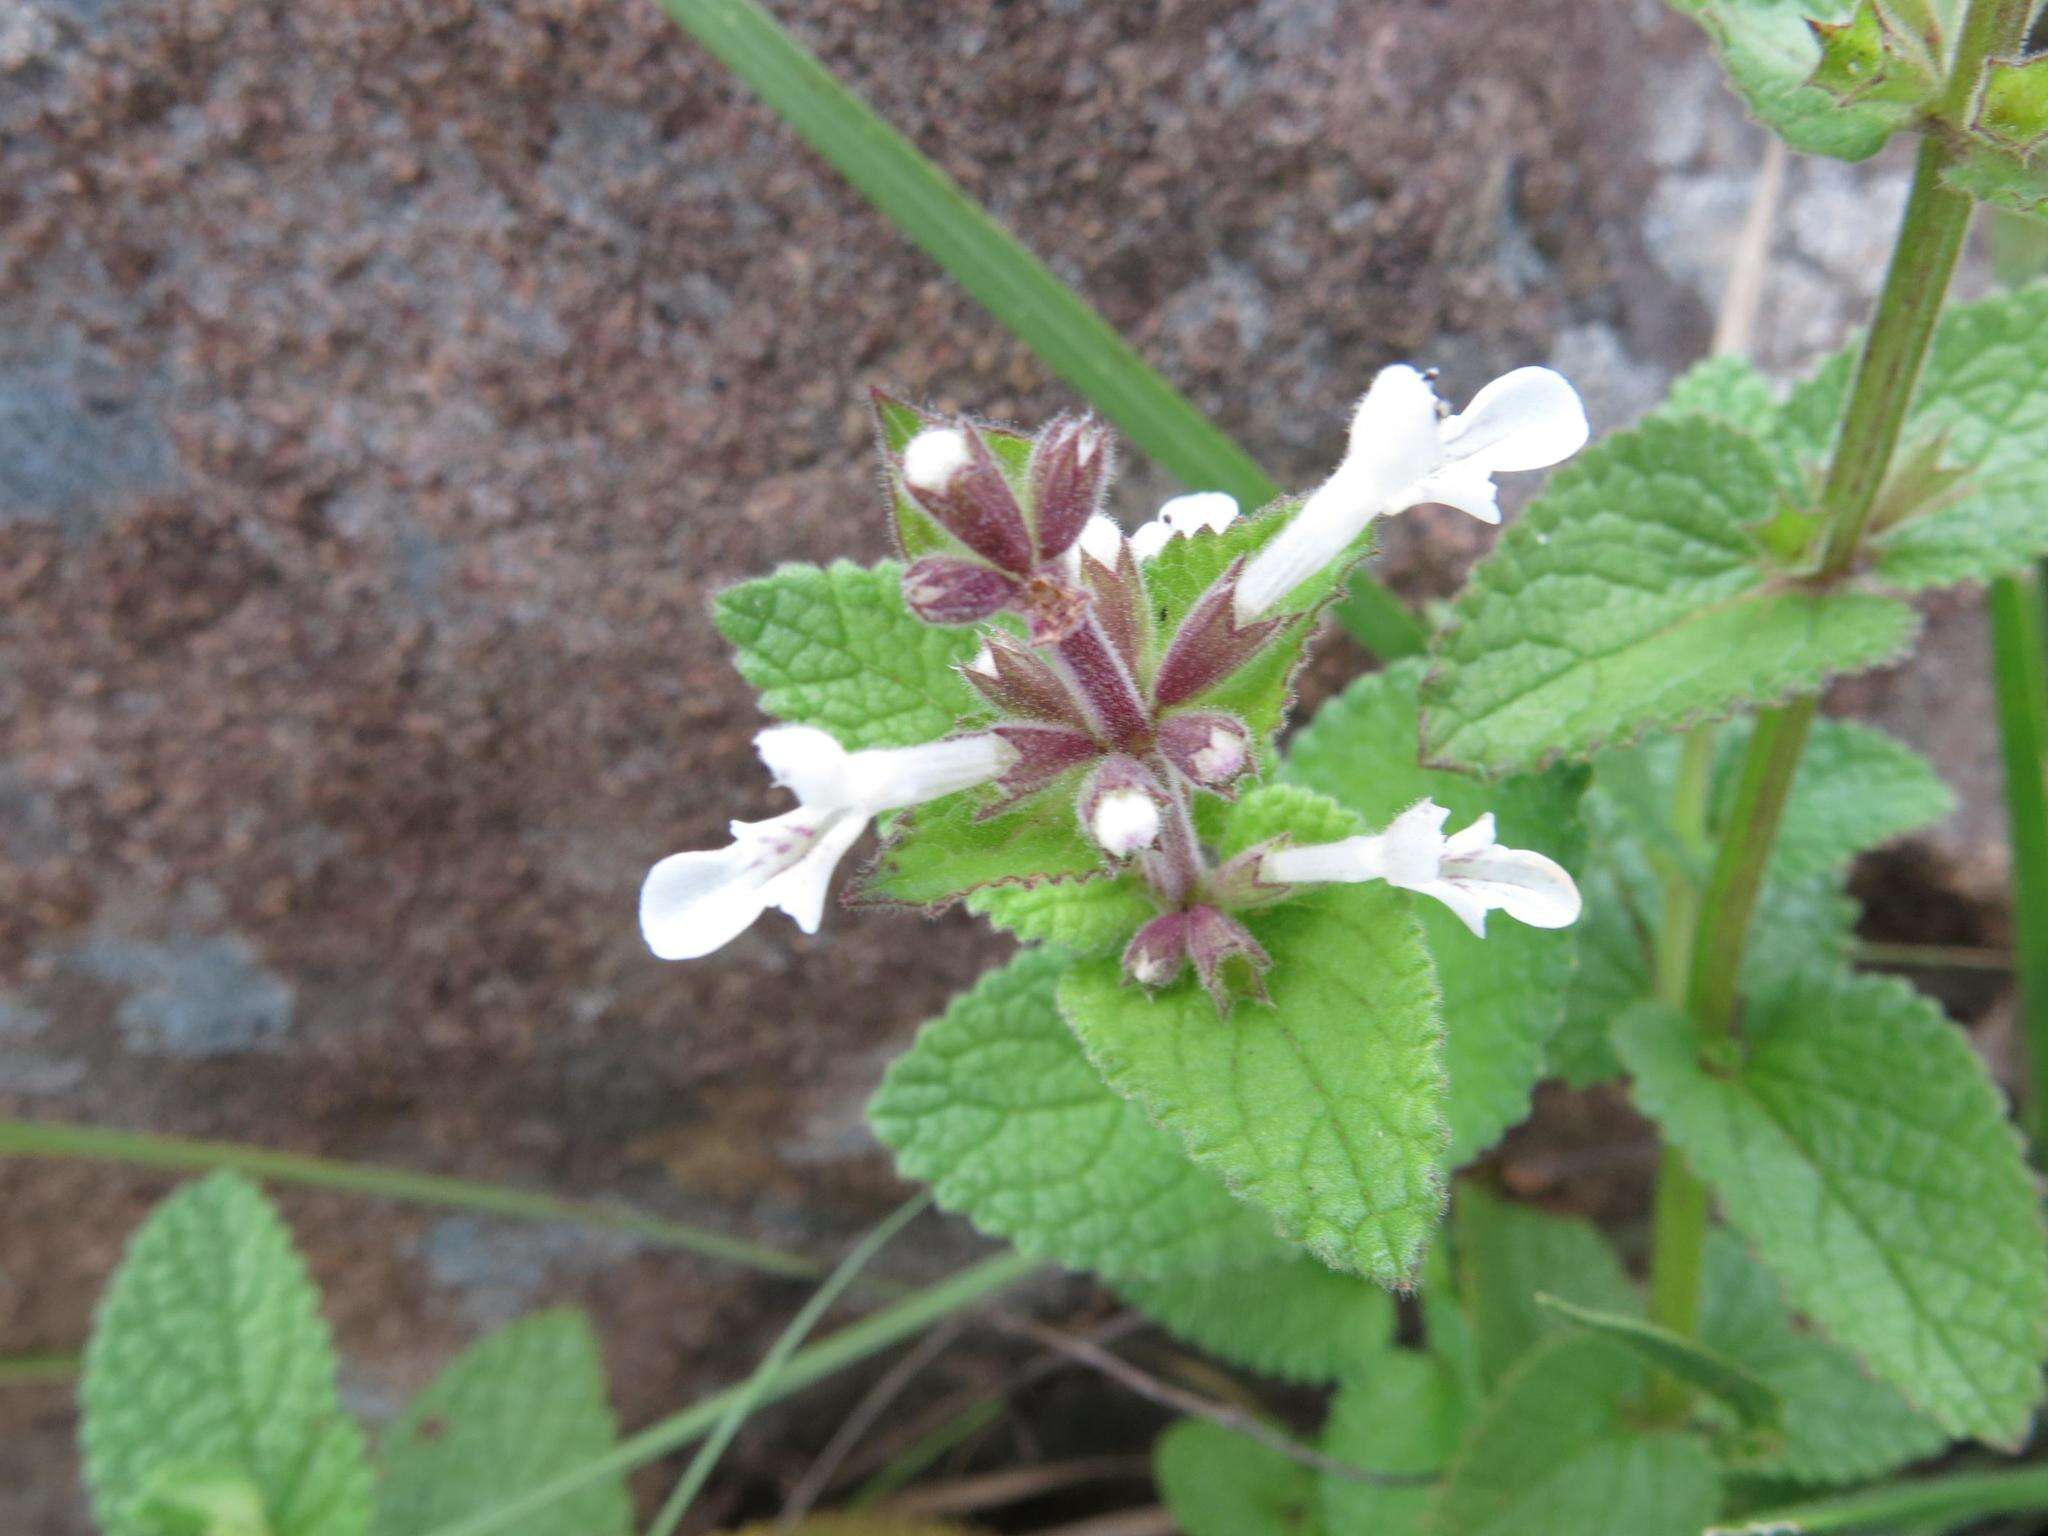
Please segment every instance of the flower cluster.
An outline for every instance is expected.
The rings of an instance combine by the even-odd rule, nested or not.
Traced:
[[[1257,551],[1228,565],[1162,636],[1146,573],[1174,540],[1221,536],[1239,520],[1236,502],[1217,492],[1178,497],[1128,537],[1102,510],[1114,459],[1108,433],[1090,417],[1062,417],[999,457],[988,431],[968,422],[928,421],[887,458],[892,491],[929,521],[934,536],[902,573],[902,600],[918,619],[937,626],[983,626],[981,650],[961,673],[994,714],[986,727],[919,746],[848,752],[822,730],[788,725],[761,732],[756,746],[775,781],[796,795],[796,809],[761,823],[734,822],[728,848],[669,856],[651,870],[640,898],[643,933],[658,956],[693,959],[725,945],[771,905],[815,932],[834,868],[874,817],[976,789],[991,816],[1060,788],[1107,870],[1134,870],[1160,911],[1129,942],[1124,970],[1139,985],[1162,988],[1191,968],[1221,1007],[1262,990],[1270,959],[1235,914],[1314,883],[1380,880],[1439,899],[1480,935],[1490,909],[1545,928],[1574,922],[1580,899],[1568,873],[1540,854],[1497,846],[1490,814],[1447,838],[1444,809],[1424,800],[1375,834],[1304,847],[1279,838],[1217,866],[1197,831],[1196,797],[1233,795],[1258,758],[1252,727],[1210,696],[1269,649],[1298,614],[1288,603],[1302,586],[1350,558],[1372,519],[1433,502],[1498,522],[1494,474],[1554,465],[1584,445],[1587,423],[1571,385],[1548,369],[1521,368],[1484,387],[1462,413],[1447,413],[1425,374],[1397,365],[1381,371],[1354,413],[1346,457]]]

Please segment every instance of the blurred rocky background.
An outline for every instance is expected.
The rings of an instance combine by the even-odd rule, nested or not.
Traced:
[[[638,1202],[747,1235],[829,1254],[900,1196],[860,1117],[883,1063],[1003,946],[960,919],[837,915],[811,940],[775,917],[710,961],[663,967],[641,949],[632,906],[646,864],[776,806],[747,744],[760,721],[707,616],[713,591],[783,560],[871,559],[884,548],[862,399],[868,384],[1027,423],[1072,402],[1067,391],[644,0],[0,0],[0,1112],[232,1139]],[[1763,150],[1692,29],[1649,0],[1155,0],[775,0],[776,12],[1288,483],[1312,482],[1339,452],[1348,404],[1377,366],[1404,357],[1442,366],[1453,399],[1509,365],[1547,360],[1580,383],[1599,427],[1626,422],[1704,345]],[[745,1369],[801,1291],[615,1238],[287,1193],[340,1336],[354,1405],[386,1414],[476,1331],[552,1300],[589,1305],[607,1337],[621,1415],[637,1425]],[[1935,757],[1964,801],[1952,823],[1870,872],[1877,921],[1917,938],[2000,943],[2005,869],[1982,628],[1971,595],[1937,600],[1920,659],[1845,696]],[[91,1165],[0,1163],[0,1356],[75,1348],[99,1285],[164,1178]],[[1793,165],[1766,275],[1757,354],[1782,372],[1839,343],[1874,286],[1904,182],[1894,162]],[[0,1530],[55,1536],[86,1530],[63,1386],[0,1388]],[[1453,513],[1418,512],[1396,529],[1383,570],[1411,598],[1446,594],[1487,534]],[[801,1469],[851,1389],[833,1388],[750,1429],[725,1481],[739,1490]],[[1551,1140],[1509,1149],[1531,1189],[1568,1181],[1587,1106],[1560,1102]],[[897,1267],[934,1274],[977,1251],[970,1233],[929,1221]],[[1173,487],[1137,463],[1117,502],[1128,522]],[[992,1461],[1033,1454],[1023,1414],[991,1431]],[[1325,691],[1366,661],[1340,641],[1317,669]],[[1995,978],[1962,1001],[1972,1017],[1996,1008]],[[973,1375],[972,1331],[941,1371]],[[1057,1417],[1087,1425],[1080,1382]]]

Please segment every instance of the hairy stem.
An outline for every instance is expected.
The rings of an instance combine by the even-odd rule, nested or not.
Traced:
[[[1818,502],[1828,530],[1817,581],[1837,581],[1854,571],[1903,428],[1969,224],[1973,202],[1942,183],[1953,152],[1941,131],[1930,131],[1923,140],[1894,250],[1851,385],[1846,410]],[[1701,1039],[1726,1038],[1735,1028],[1743,955],[1755,907],[1817,707],[1813,695],[1760,713],[1694,925],[1685,1005]],[[1675,1152],[1667,1151],[1659,1194],[1652,1271],[1656,1321],[1685,1336],[1696,1332],[1699,1306],[1699,1266],[1710,1212],[1706,1192]],[[1968,109],[1988,57],[2018,45],[2030,0],[1969,0],[1941,115],[1955,119]]]
[[[2010,1470],[1957,1474],[1874,1486],[1797,1505],[1766,1510],[1725,1531],[1818,1533],[1845,1530],[1912,1528],[1931,1521],[1945,1530],[1971,1524],[1994,1515],[2027,1513],[2048,1509],[2048,1467],[2035,1466]]]
[[[2029,1091],[2025,1107],[2028,1130],[2037,1148],[2048,1141],[2048,567],[2030,575],[1999,578],[1989,595],[1995,693],[2012,849],[2015,952],[2022,1030],[2029,1061]]]

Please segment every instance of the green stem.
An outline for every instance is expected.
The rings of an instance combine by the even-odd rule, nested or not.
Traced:
[[[792,1278],[817,1279],[824,1267],[805,1257],[607,1204],[569,1200],[471,1180],[387,1169],[220,1142],[0,1118],[0,1156],[90,1160],[181,1172],[202,1172],[225,1168],[275,1183],[329,1189],[412,1203],[473,1210],[520,1220],[560,1222],[631,1234],[657,1244]]]
[[[2013,868],[2015,954],[2022,1032],[2029,1058],[2030,1090],[2025,1107],[2028,1127],[2037,1148],[2048,1144],[2048,567],[2034,577],[2003,577],[1994,582],[1989,593],[1994,689],[2003,760]]]
[[[1838,582],[1853,572],[1894,455],[1968,227],[1973,204],[1942,182],[1952,154],[1945,134],[1931,130],[1922,141],[1896,243],[1852,382],[1843,421],[1817,504],[1828,531],[1816,581]],[[1693,928],[1685,1006],[1702,1041],[1726,1038],[1734,1032],[1744,950],[1759,895],[1818,704],[1812,695],[1759,714]],[[1698,1329],[1700,1266],[1710,1213],[1708,1194],[1675,1150],[1667,1149],[1660,1174],[1652,1257],[1653,1313],[1659,1323],[1687,1337]],[[1969,0],[1944,108],[1952,118],[1969,102],[1988,56],[2017,42],[2028,0]]]
[[[778,1401],[821,1379],[914,1336],[946,1316],[1013,1284],[1040,1267],[1041,1261],[1014,1252],[998,1256],[935,1284],[794,1354],[757,1395],[756,1407]],[[425,1536],[486,1536],[595,1482],[623,1474],[669,1454],[710,1432],[751,1388],[751,1383],[718,1392],[626,1439],[608,1453],[498,1506],[429,1531]]]
[[[725,1450],[793,1354],[848,1285],[906,1224],[930,1205],[929,1193],[909,1200],[865,1237],[832,1272],[771,1346],[753,1375],[740,1387],[649,1528],[648,1536],[671,1536],[690,1508]]]
[[[1712,852],[1709,822],[1716,729],[1699,726],[1685,736],[1673,796],[1673,822],[1680,848],[1666,860],[1655,959],[1657,997],[1670,1009],[1683,1009],[1700,892],[1692,870]],[[1689,1334],[1699,1313],[1709,1193],[1679,1151],[1668,1146],[1662,1151],[1654,1196],[1650,1307],[1653,1322]],[[1691,1390],[1675,1377],[1661,1372],[1652,1382],[1649,1407],[1658,1419],[1678,1420],[1686,1412]]]
[[[800,137],[1069,384],[1093,402],[1140,447],[1191,488],[1225,490],[1250,509],[1274,500],[1279,490],[1250,457],[1159,374],[1102,316],[962,191],[958,185],[849,89],[753,0],[657,0],[663,10],[765,100]],[[1413,613],[1361,571],[1353,574],[1346,618],[1373,649],[1386,660],[1423,650],[1427,634]]]
[[[1918,1520],[1941,1520],[1951,1527],[1966,1526],[1989,1516],[2028,1513],[2048,1508],[2048,1467],[2037,1466],[2004,1471],[1962,1474],[1879,1485],[1836,1496],[1762,1512],[1735,1526],[1719,1528],[1727,1532],[1786,1532],[1817,1533],[1866,1528],[1890,1528]]]

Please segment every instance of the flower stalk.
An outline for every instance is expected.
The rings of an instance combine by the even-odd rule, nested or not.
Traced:
[[[1854,375],[1843,421],[1818,502],[1828,530],[1817,581],[1840,581],[1856,570],[1965,238],[1973,203],[1943,182],[1955,152],[1939,123],[1924,136],[1894,250]],[[1768,863],[1819,703],[1808,696],[1760,713],[1741,771],[1735,801],[1699,904],[1687,965],[1686,1012],[1701,1039],[1725,1039],[1735,1031],[1742,957]],[[1652,1319],[1685,1336],[1697,1331],[1701,1259],[1708,1213],[1704,1191],[1682,1159],[1668,1150],[1660,1180],[1653,1260]],[[2018,46],[2027,10],[2026,0],[1969,0],[1942,109],[1946,116],[1960,116],[1974,94],[1987,58]]]

